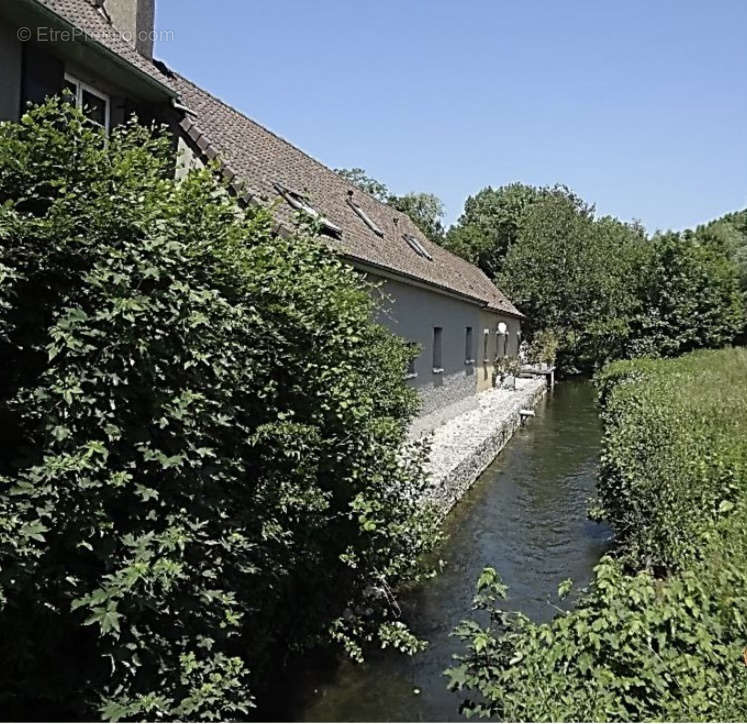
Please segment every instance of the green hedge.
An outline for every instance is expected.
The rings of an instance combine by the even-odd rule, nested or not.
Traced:
[[[417,399],[401,379],[411,351],[373,321],[372,297],[358,275],[302,227],[288,238],[278,237],[267,213],[239,210],[208,169],[174,181],[172,143],[133,123],[105,138],[69,106],[53,101],[0,128],[0,431],[0,711],[12,718],[244,719],[255,695],[287,659],[306,646],[334,639],[356,654],[367,639],[409,650],[418,646],[401,623],[389,589],[418,573],[414,562],[431,541],[432,519],[419,503],[425,480],[419,456],[401,454]]]
[[[744,720],[747,715],[747,669],[743,655],[747,641],[747,353],[743,348],[694,353],[675,360],[619,362],[607,367],[598,378],[605,428],[600,489],[602,507],[615,529],[618,546],[615,555],[605,556],[596,568],[593,581],[575,609],[542,626],[499,608],[505,591],[496,572],[488,568],[479,581],[475,607],[489,615],[489,623],[464,622],[456,632],[468,647],[459,664],[450,670],[452,687],[474,693],[465,703],[465,712],[514,720]],[[568,591],[564,582],[558,595]]]
[[[713,522],[731,511],[744,493],[747,465],[747,353],[742,349],[718,351],[701,351],[666,362],[643,360],[612,363],[598,375],[597,382],[603,402],[602,416],[605,426],[599,488],[602,515],[614,528],[617,541],[634,560],[633,564],[677,569],[698,553],[701,543],[698,536]]]

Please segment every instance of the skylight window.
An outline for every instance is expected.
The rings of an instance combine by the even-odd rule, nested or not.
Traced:
[[[384,231],[378,226],[375,223],[365,212],[361,207],[350,198],[346,199],[348,204],[362,220],[377,236],[382,237],[384,236]]]
[[[313,207],[305,196],[286,187],[279,183],[275,183],[274,187],[278,192],[288,203],[294,209],[301,211],[319,222],[324,232],[337,237],[342,236],[342,229]]]
[[[432,256],[412,234],[406,233],[402,236],[412,249],[419,255],[429,260],[432,260]]]

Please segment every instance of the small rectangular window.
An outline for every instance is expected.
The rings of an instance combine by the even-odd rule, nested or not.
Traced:
[[[473,341],[472,326],[466,327],[465,340],[465,364],[471,364],[474,362],[473,353]]]
[[[348,204],[361,219],[377,236],[382,237],[384,236],[384,232],[365,212],[360,205],[355,202],[350,197],[346,200]]]
[[[443,331],[441,327],[434,327],[433,332],[433,372],[437,374],[443,372],[442,361],[442,333]]]
[[[94,126],[102,128],[108,132],[110,127],[110,100],[107,95],[66,73],[64,86],[70,101]]]
[[[489,348],[489,329],[485,329],[483,339],[483,362],[485,363],[489,362],[488,354]]]
[[[407,345],[412,356],[410,358],[407,367],[405,375],[405,379],[412,379],[417,377],[416,364],[418,347],[417,343],[413,342],[408,342]]]
[[[335,238],[341,238],[342,234],[342,229],[331,221],[313,206],[307,196],[291,189],[276,181],[273,185],[275,189],[288,203],[293,208],[304,213],[313,219],[319,222],[322,232]]]
[[[410,247],[419,255],[429,260],[432,260],[432,256],[412,234],[406,233],[402,235],[403,237]]]

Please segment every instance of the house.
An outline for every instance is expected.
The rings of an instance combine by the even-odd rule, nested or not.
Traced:
[[[0,120],[16,120],[27,102],[37,102],[68,87],[91,121],[108,129],[122,122],[134,112],[140,119],[168,124],[174,132],[181,169],[217,159],[240,203],[274,204],[280,228],[289,228],[298,210],[317,218],[327,244],[369,279],[382,283],[376,293],[383,295],[380,321],[422,350],[405,375],[422,397],[422,415],[473,404],[475,392],[491,387],[494,358],[516,354],[519,346],[522,315],[481,270],[428,240],[407,216],[368,195],[310,156],[153,58],[154,0],[3,0],[0,10]]]

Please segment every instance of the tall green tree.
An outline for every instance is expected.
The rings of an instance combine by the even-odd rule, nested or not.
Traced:
[[[745,325],[743,331],[743,336],[747,337],[747,210],[742,210],[724,216],[709,223],[697,227],[694,233],[704,244],[721,249],[729,255],[738,270],[739,284],[745,311]]]
[[[655,235],[651,241],[650,263],[640,270],[642,312],[631,335],[630,350],[632,354],[648,354],[673,356],[702,347],[718,347],[732,341],[744,326],[744,308],[739,286],[739,271],[728,251],[722,245],[704,239],[698,234],[681,234],[670,232]]]
[[[510,248],[517,239],[522,221],[531,205],[548,198],[564,198],[581,213],[590,214],[592,210],[577,196],[564,186],[536,187],[520,183],[514,183],[495,189],[488,186],[466,200],[463,214],[449,230],[445,238],[444,246],[458,255],[479,266],[491,279],[496,277],[501,270],[503,262]]]
[[[572,196],[560,193],[547,195],[528,206],[517,227],[515,237],[502,264],[497,283],[527,316],[526,328],[528,336],[541,329],[553,329],[560,339],[559,362],[567,371],[591,369],[606,360],[623,354],[632,323],[641,306],[636,289],[639,267],[646,257],[646,242],[640,229],[626,225],[608,217],[595,221],[591,216],[589,208],[581,204]]]
[[[435,194],[410,192],[400,196],[392,195],[388,198],[387,203],[394,208],[408,215],[425,236],[436,243],[442,243],[444,235],[443,219],[445,214],[443,203]]]

